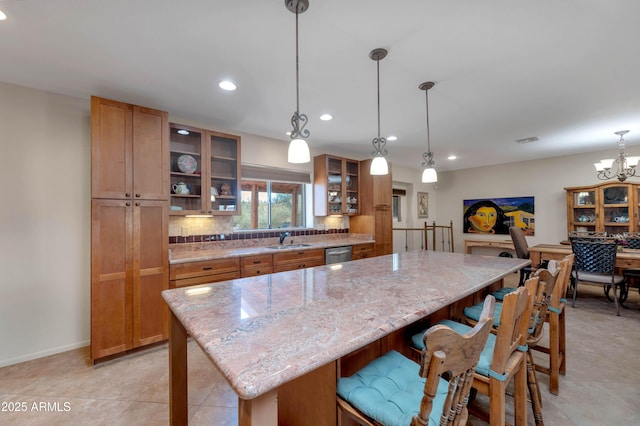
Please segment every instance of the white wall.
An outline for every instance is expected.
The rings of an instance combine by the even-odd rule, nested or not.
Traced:
[[[90,279],[90,114],[89,100],[80,100],[16,86],[0,83],[0,236],[0,366],[84,346],[89,343]]]
[[[8,365],[90,344],[90,99],[76,99],[12,85],[0,83],[0,201],[0,366]],[[440,173],[438,184],[420,184],[420,170],[393,165],[393,181],[407,187],[407,224],[411,227],[424,227],[424,219],[417,219],[415,192],[429,192],[429,222],[447,223],[452,218],[456,235],[456,252],[462,252],[464,234],[462,235],[462,199],[534,195],[536,211],[536,237],[529,237],[529,244],[558,242],[566,236],[566,205],[563,187],[597,183],[592,163],[615,153],[615,146],[608,152],[590,154],[444,173]],[[291,166],[286,161],[286,143],[242,133],[242,162],[311,171],[312,165]],[[190,123],[170,116],[175,121],[216,129],[206,123]],[[507,238],[501,235],[486,238]]]

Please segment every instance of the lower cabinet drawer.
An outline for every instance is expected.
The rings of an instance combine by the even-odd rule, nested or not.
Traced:
[[[274,272],[274,268],[270,265],[271,266],[265,266],[248,268],[244,268],[242,271],[241,276],[244,277],[250,277],[262,275],[269,274]]]
[[[183,279],[175,280],[170,280],[170,288],[175,288],[195,285],[204,284],[223,281],[240,278],[240,273],[241,272],[237,271],[219,274],[209,275]]]
[[[239,277],[240,265],[240,258],[226,258],[224,259],[218,259],[192,262],[170,265],[170,280],[178,280],[198,277],[231,273],[236,272]]]
[[[280,272],[293,270],[306,268],[324,265],[324,259],[322,258],[317,259],[311,258],[303,259],[297,262],[291,262],[276,264],[274,267],[274,272]]]

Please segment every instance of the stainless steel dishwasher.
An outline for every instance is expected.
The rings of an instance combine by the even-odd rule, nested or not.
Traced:
[[[352,246],[345,246],[343,247],[337,247],[329,248],[325,249],[325,264],[331,264],[344,262],[352,260]]]

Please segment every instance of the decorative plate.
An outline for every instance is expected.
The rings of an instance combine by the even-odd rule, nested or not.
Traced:
[[[197,161],[191,155],[185,154],[178,157],[177,161],[177,165],[179,170],[184,173],[194,173],[197,168]]]

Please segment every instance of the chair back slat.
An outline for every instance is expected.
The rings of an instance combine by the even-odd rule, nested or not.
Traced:
[[[556,269],[552,272],[546,269],[540,269],[535,273],[539,280],[531,312],[528,342],[529,345],[534,345],[542,338],[545,320],[552,295],[555,291],[556,286],[558,286],[560,274],[565,271],[567,262],[564,260],[558,264]]]
[[[527,280],[524,287],[519,287],[517,290],[506,295],[503,300],[500,322],[500,326],[497,332],[493,358],[492,357],[491,369],[498,374],[503,374],[507,368],[507,364],[512,354],[525,345],[528,334],[528,329],[531,307],[533,301],[534,293],[537,288],[539,278],[535,277]]]
[[[431,411],[441,377],[446,374],[449,381],[448,390],[439,425],[450,425],[465,424],[468,417],[467,405],[476,366],[485,345],[493,323],[493,312],[495,304],[495,298],[489,295],[485,299],[481,319],[467,334],[463,335],[444,325],[436,325],[429,328],[423,337],[425,348],[422,353],[420,376],[426,378],[425,386],[419,414],[412,419],[411,426],[417,426],[428,425]]]

